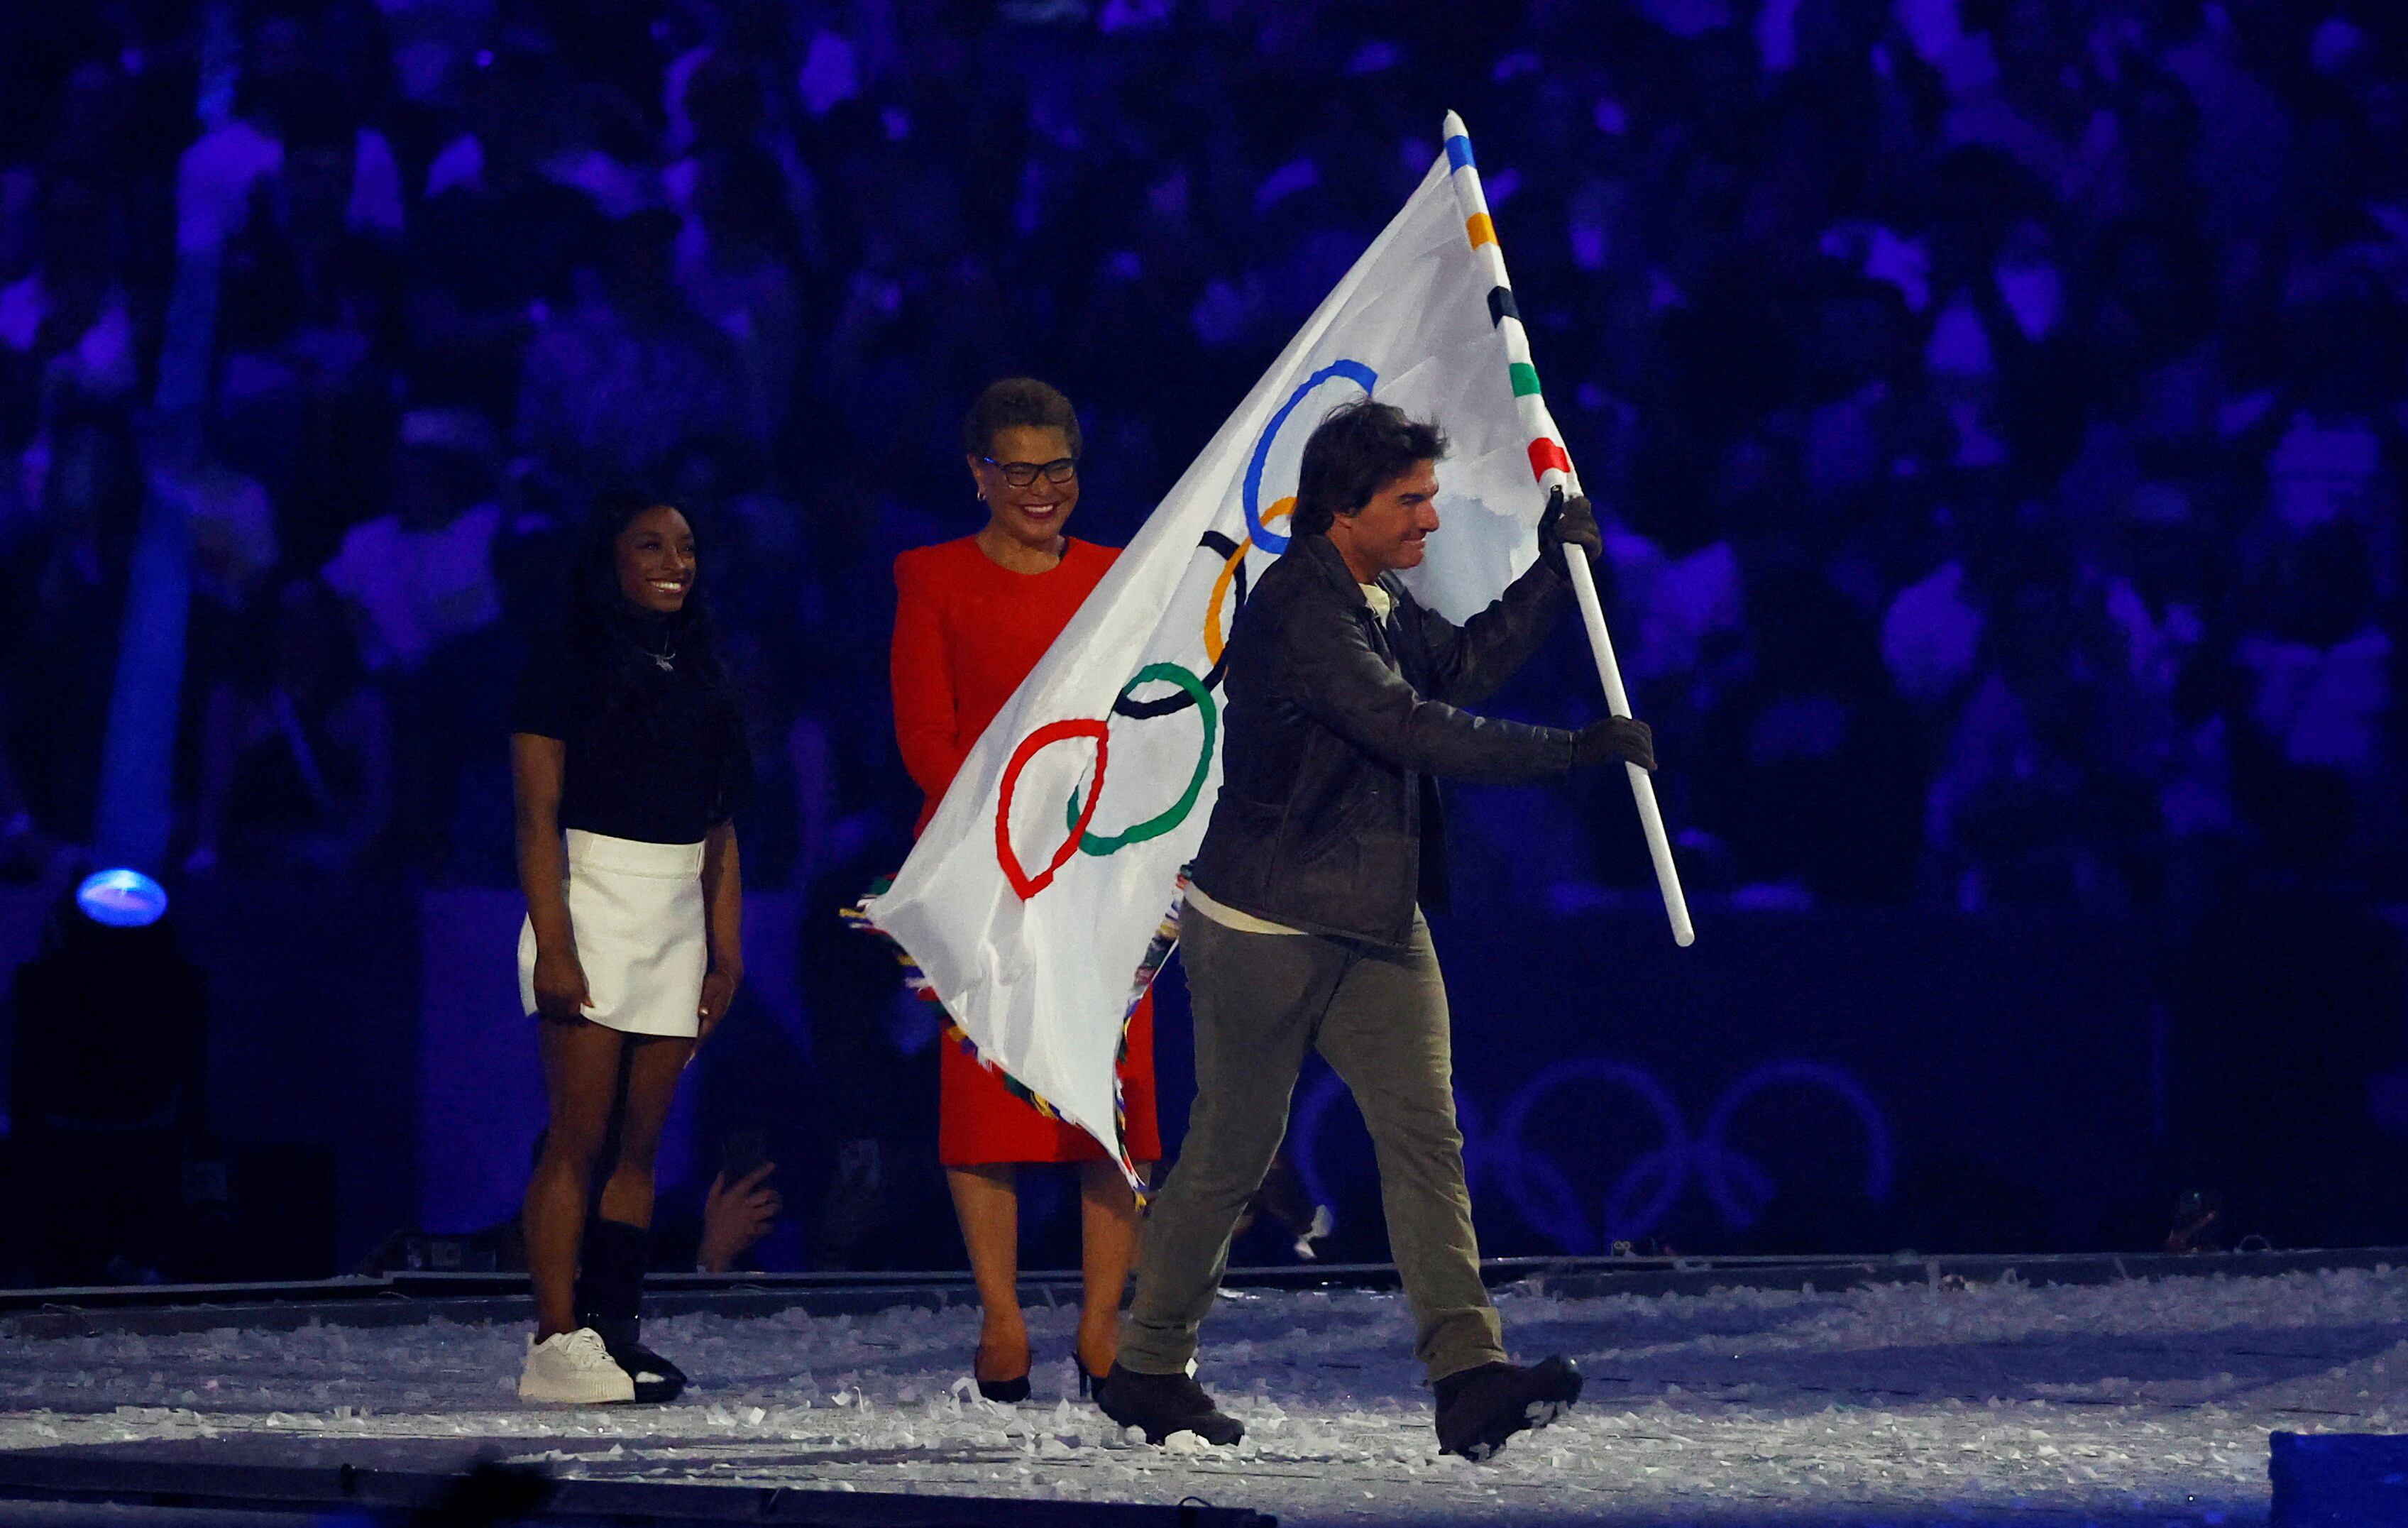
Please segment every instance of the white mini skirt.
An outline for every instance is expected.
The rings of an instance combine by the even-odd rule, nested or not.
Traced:
[[[706,907],[700,878],[704,844],[676,845],[628,840],[574,829],[566,833],[568,867],[566,897],[571,927],[592,1002],[584,1018],[628,1034],[693,1037],[699,1032],[697,1012],[708,959]],[[533,978],[537,949],[531,919],[523,924],[518,949],[523,1009],[532,1017],[537,1011]]]

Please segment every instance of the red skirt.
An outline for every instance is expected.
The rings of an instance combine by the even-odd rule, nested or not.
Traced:
[[[1074,1163],[1107,1158],[1105,1149],[1082,1128],[1046,1117],[1006,1089],[1000,1073],[980,1062],[960,1040],[948,1036],[940,1043],[940,1164],[951,1166],[1030,1163]],[[1118,1067],[1129,1155],[1139,1164],[1159,1161],[1162,1154],[1157,1121],[1153,1059],[1153,1004],[1150,991],[1140,1002],[1128,1024],[1125,1052]]]

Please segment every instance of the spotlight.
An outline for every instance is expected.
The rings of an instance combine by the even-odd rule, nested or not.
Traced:
[[[179,1255],[179,1187],[184,1161],[206,1132],[207,995],[201,974],[181,950],[166,895],[154,879],[128,867],[92,875],[56,896],[37,953],[16,969],[8,991],[14,1018],[9,1107],[16,1202],[0,1207],[7,1235],[21,1237],[36,1278],[50,1285],[114,1282],[167,1267]]]
[[[137,928],[150,925],[165,915],[168,905],[167,893],[155,879],[133,868],[117,868],[100,871],[85,878],[77,889],[76,903],[84,914],[97,923],[115,928]]]

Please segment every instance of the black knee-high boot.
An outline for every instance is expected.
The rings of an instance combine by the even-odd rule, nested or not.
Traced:
[[[636,1402],[658,1404],[674,1400],[685,1387],[688,1378],[676,1366],[640,1343],[640,1308],[649,1237],[644,1227],[596,1217],[586,1227],[575,1300],[580,1323],[599,1332],[610,1355],[634,1379]]]

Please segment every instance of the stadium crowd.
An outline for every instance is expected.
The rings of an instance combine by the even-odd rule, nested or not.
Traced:
[[[2408,397],[2408,17],[2380,0],[1642,0],[1462,7],[1255,0],[261,0],[233,7],[48,0],[0,20],[0,547],[27,581],[0,616],[0,863],[37,877],[88,845],[130,557],[148,500],[180,502],[196,549],[176,855],[187,874],[384,874],[507,885],[509,680],[528,633],[550,616],[566,530],[598,485],[655,483],[695,515],[766,781],[745,832],[747,874],[764,884],[843,888],[897,854],[913,801],[883,721],[893,553],[973,527],[953,423],[980,384],[1016,370],[1058,381],[1086,411],[1084,535],[1121,542],[1426,169],[1445,107],[1470,121],[1552,405],[1611,526],[1614,622],[1697,889],[1758,906],[2063,907],[2199,918],[2225,878],[2285,866],[2396,901],[2402,867],[2401,467]],[[1548,793],[1464,792],[1462,874],[1490,899],[1650,895],[1618,782]],[[169,429],[156,405],[181,271],[217,287],[198,419]],[[1523,715],[1577,721],[1599,704],[1570,635],[1503,703]],[[210,126],[194,109],[219,13],[233,18],[234,97]]]

